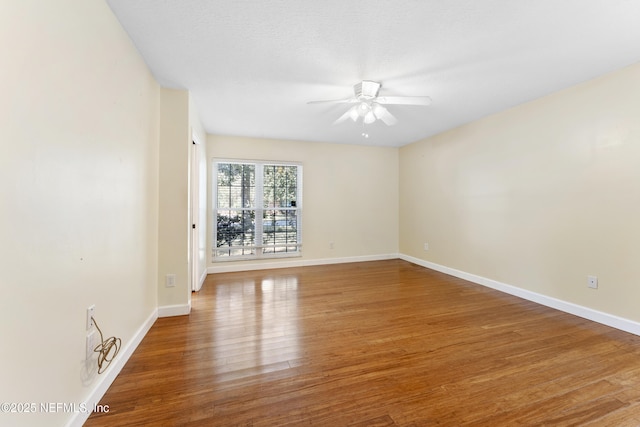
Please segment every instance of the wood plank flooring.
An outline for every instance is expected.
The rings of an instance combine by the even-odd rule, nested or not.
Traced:
[[[91,415],[85,426],[294,426],[305,425],[330,426],[640,426],[640,337],[629,334],[402,261],[384,261],[209,275],[202,290],[193,296],[193,310],[189,316],[158,319],[100,403],[109,405],[109,413]]]

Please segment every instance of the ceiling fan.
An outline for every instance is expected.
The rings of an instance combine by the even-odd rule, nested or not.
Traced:
[[[363,123],[368,124],[372,123],[379,119],[389,126],[397,124],[397,119],[383,105],[407,105],[426,106],[431,104],[431,98],[427,96],[378,96],[381,85],[381,83],[367,80],[364,80],[354,85],[354,97],[336,100],[316,101],[311,101],[307,104],[332,103],[342,103],[353,104],[351,108],[336,120],[334,124],[340,123],[350,118],[355,122],[361,117],[363,118]]]

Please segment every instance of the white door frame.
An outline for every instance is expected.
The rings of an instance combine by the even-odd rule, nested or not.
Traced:
[[[199,144],[194,134],[192,141],[190,151],[190,186],[189,190],[190,208],[190,233],[189,264],[191,291],[200,291],[199,264],[199,228],[202,224],[199,224],[199,191],[200,183],[199,162],[200,158],[199,153]]]

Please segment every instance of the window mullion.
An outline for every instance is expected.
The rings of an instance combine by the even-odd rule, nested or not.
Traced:
[[[264,166],[260,164],[255,164],[255,179],[256,183],[255,192],[255,234],[256,256],[261,257],[263,250],[263,223],[264,201],[263,185],[264,177]]]

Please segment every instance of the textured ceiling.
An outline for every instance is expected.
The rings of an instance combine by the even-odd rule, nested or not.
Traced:
[[[640,1],[634,0],[198,0],[106,0],[162,86],[190,90],[206,132],[214,134],[391,146],[404,145],[640,61]],[[362,138],[363,124],[349,121],[335,125],[331,123],[348,109],[349,105],[307,105],[308,101],[352,97],[354,84],[364,79],[382,82],[381,95],[429,95],[433,100],[432,106],[388,106],[389,111],[398,118],[398,125],[388,127],[379,121],[365,126],[370,138]]]

